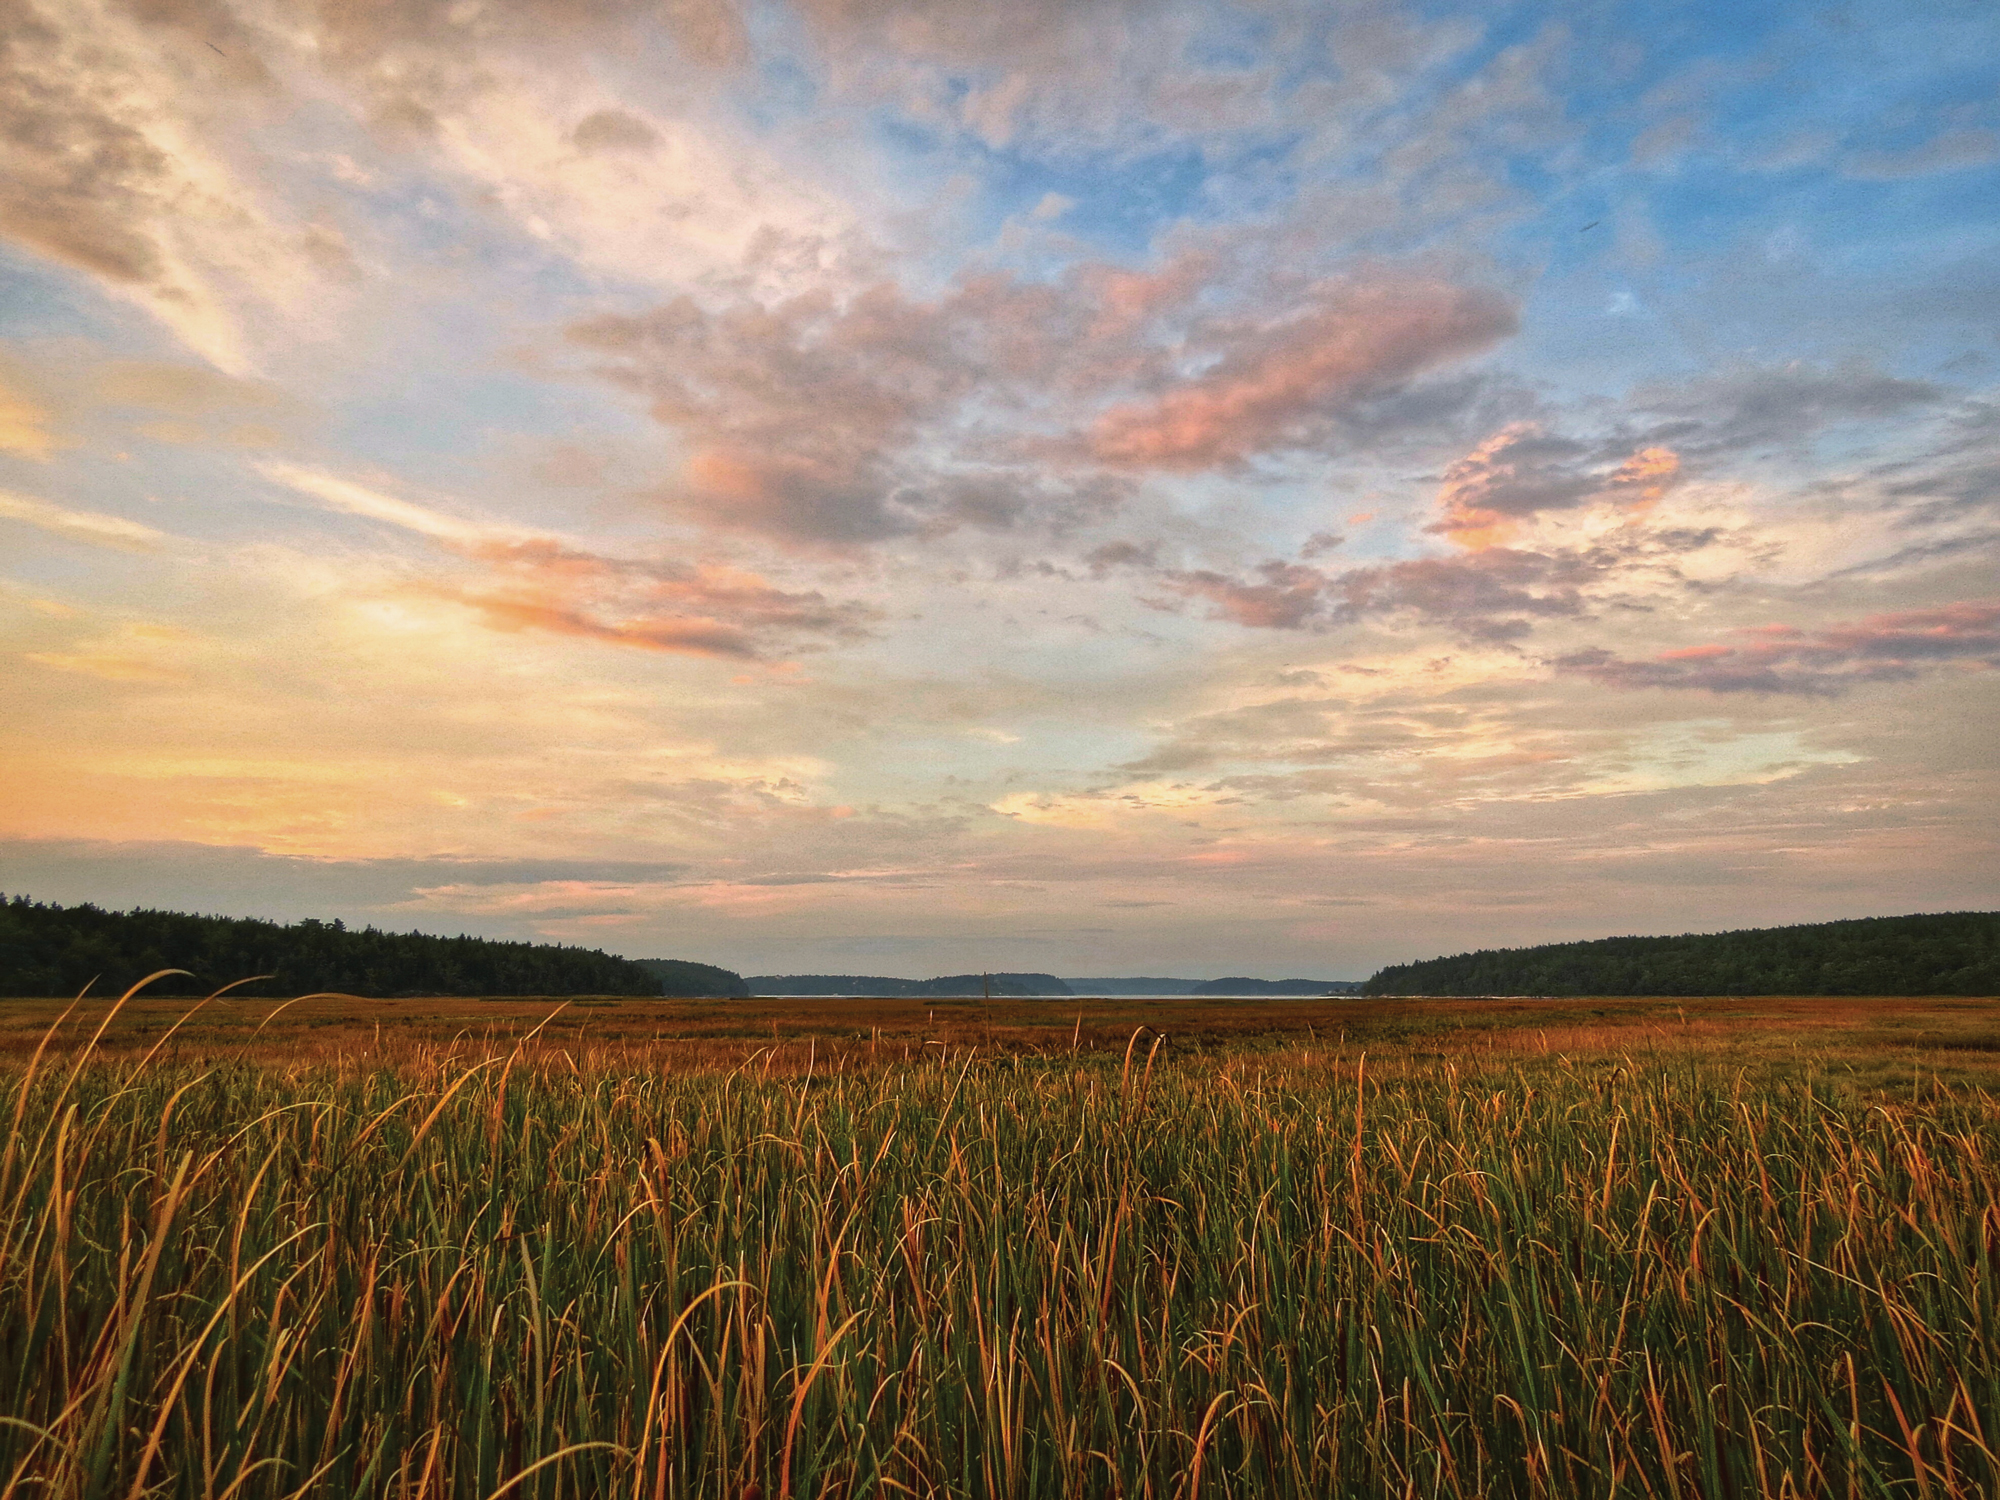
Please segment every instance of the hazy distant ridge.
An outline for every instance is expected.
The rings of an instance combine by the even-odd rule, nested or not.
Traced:
[[[1174,996],[1192,993],[1201,981],[1176,978],[1139,976],[1135,977],[1065,977],[1063,982],[1077,995],[1091,995],[1111,997],[1127,995],[1152,996]]]
[[[1075,994],[1085,996],[1319,996],[1331,994],[1354,995],[1362,992],[1362,981],[1299,979],[1269,980],[1235,977],[1207,981],[1158,977],[1069,977],[1064,980]]]
[[[915,980],[886,976],[828,975],[757,975],[746,980],[750,993],[762,996],[911,996],[964,997],[985,994],[983,981],[990,978],[993,996],[1026,997],[1099,996],[1307,996],[1361,993],[1361,982],[1302,979],[1268,980],[1229,978],[1208,981],[1154,976],[1065,978],[1039,973],[995,973],[989,976],[974,974]]]
[[[1829,923],[1664,937],[1621,937],[1510,950],[1484,950],[1384,968],[1367,982],[1367,995],[1476,995],[1480,994],[1587,995],[2000,995],[2000,912],[1965,912],[1862,919]]]
[[[956,974],[921,980],[882,976],[830,975],[750,975],[745,982],[751,995],[776,996],[968,997],[989,993],[997,997],[1067,996],[1073,992],[1057,976],[1035,973]]]
[[[1199,996],[1312,996],[1331,994],[1361,994],[1362,982],[1301,979],[1267,981],[1240,977],[1231,977],[1199,983],[1188,993]]]

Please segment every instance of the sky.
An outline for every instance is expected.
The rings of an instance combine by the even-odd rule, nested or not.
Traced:
[[[1484,946],[2000,906],[2000,11],[1982,0],[1838,4],[1396,4],[1250,0],[0,0],[0,888],[9,895],[552,940],[747,972],[1363,977],[1380,965]]]

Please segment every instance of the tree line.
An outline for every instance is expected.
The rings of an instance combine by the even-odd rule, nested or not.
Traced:
[[[66,907],[17,896],[0,902],[0,996],[47,996],[118,993],[159,969],[187,969],[192,977],[173,976],[155,983],[147,993],[170,995],[204,994],[253,975],[274,977],[232,993],[271,996],[333,991],[383,998],[422,995],[569,995],[658,996],[663,979],[641,963],[579,947],[345,928],[343,922],[308,919],[292,924],[141,909],[117,913],[88,904]]]
[[[1365,983],[1367,995],[1664,995],[2000,995],[2000,912],[1961,912],[1874,918],[1775,928],[1663,937],[1623,937],[1504,950],[1482,950],[1384,968]]]

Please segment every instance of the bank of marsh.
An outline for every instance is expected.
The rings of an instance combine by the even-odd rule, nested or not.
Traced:
[[[2000,1495],[1999,1108],[1978,1089],[1859,1093],[1809,1066],[1754,1080],[1685,1048],[1583,1062],[1543,1053],[1388,1062],[1325,1042],[1277,1053],[1070,1052],[781,1072],[631,1069],[546,1043],[426,1045],[343,1065],[61,1053],[0,1084],[0,1483],[15,1495],[1112,1495],[1192,1500],[1199,1495]]]

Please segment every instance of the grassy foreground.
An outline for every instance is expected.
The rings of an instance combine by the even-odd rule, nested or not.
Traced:
[[[1101,1495],[2000,1496],[2000,1107],[1980,1088],[1857,1091],[1809,1064],[1751,1075],[1672,1045],[1587,1061],[1534,1050],[1386,1058],[1315,1043],[1205,1053],[933,1050],[933,1061],[798,1069],[633,1067],[522,1035],[300,1060],[55,1047],[0,1081],[0,1496],[598,1496]]]

